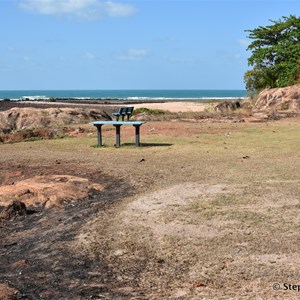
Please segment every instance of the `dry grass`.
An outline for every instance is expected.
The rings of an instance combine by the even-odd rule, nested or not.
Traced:
[[[226,123],[150,122],[141,127],[143,148],[133,148],[133,132],[129,127],[123,130],[122,141],[125,145],[118,149],[114,149],[114,131],[110,129],[104,131],[105,147],[95,149],[96,135],[84,137],[1,145],[0,162],[24,163],[30,166],[52,163],[56,160],[73,163],[90,168],[97,168],[117,180],[122,178],[131,188],[131,196],[123,199],[110,209],[99,212],[98,216],[89,220],[78,233],[76,240],[70,243],[71,251],[78,251],[95,259],[100,258],[106,261],[118,278],[117,290],[138,291],[143,299],[298,299],[298,291],[287,290],[273,291],[272,286],[276,281],[283,287],[284,283],[299,284],[299,224],[300,166],[299,153],[300,119],[287,119],[265,123]]]

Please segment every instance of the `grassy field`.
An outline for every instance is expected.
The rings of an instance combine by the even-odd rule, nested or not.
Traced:
[[[110,207],[93,215],[77,230],[74,238],[66,244],[69,250],[95,260],[100,259],[106,262],[118,279],[112,287],[115,291],[127,293],[129,299],[299,299],[299,292],[289,285],[299,285],[300,271],[299,235],[300,223],[300,155],[300,120],[295,118],[262,123],[147,122],[141,129],[142,147],[136,148],[133,144],[133,128],[122,128],[122,148],[114,148],[114,129],[108,128],[103,131],[105,147],[96,147],[96,135],[92,128],[91,133],[81,137],[0,145],[0,164],[5,164],[6,168],[19,165],[31,168],[51,165],[57,163],[76,166],[82,170],[97,172],[109,176],[111,190],[125,184],[128,192]],[[110,294],[104,294],[109,300]]]

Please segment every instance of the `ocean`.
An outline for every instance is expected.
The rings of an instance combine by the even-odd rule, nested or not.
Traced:
[[[12,100],[33,99],[63,98],[68,99],[111,99],[134,100],[177,100],[195,100],[220,99],[218,100],[227,99],[237,99],[246,97],[247,91],[245,90],[0,90],[0,100],[8,99]]]

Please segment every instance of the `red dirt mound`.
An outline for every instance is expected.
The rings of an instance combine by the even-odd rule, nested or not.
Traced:
[[[27,206],[33,205],[36,206],[41,204],[48,208],[54,206],[62,207],[65,201],[75,201],[87,197],[92,190],[103,191],[103,185],[92,183],[87,178],[78,177],[67,175],[45,175],[43,176],[37,176],[9,185],[0,186],[0,205],[4,206],[8,206],[15,200],[22,201]]]

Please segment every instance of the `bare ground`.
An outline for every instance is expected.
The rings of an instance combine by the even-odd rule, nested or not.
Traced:
[[[2,181],[6,177],[6,183],[38,174],[71,174],[91,179],[95,182],[105,185],[106,189],[101,192],[96,192],[78,202],[66,204],[64,209],[45,209],[41,207],[33,208],[34,213],[11,221],[4,221],[0,223],[1,229],[1,262],[0,266],[1,282],[7,283],[20,291],[18,297],[25,299],[95,299],[100,294],[108,294],[111,299],[119,297],[123,298],[123,293],[114,292],[114,287],[117,283],[115,276],[105,262],[101,260],[92,260],[71,250],[67,243],[73,240],[81,226],[98,211],[114,206],[120,197],[129,196],[127,185],[120,180],[118,186],[114,186],[114,180],[96,170],[87,169],[76,165],[54,163],[54,165],[30,167],[23,165],[14,166],[7,164],[1,166]]]
[[[69,175],[87,179],[104,187],[101,191],[94,191],[86,197],[75,202],[66,202],[64,208],[54,208],[46,209],[41,205],[30,207],[32,213],[1,222],[0,283],[19,291],[13,296],[23,299],[299,299],[298,290],[286,289],[284,284],[299,285],[299,197],[300,193],[299,162],[299,141],[300,126],[299,118],[261,123],[168,122],[150,122],[142,126],[142,146],[139,150],[133,147],[133,131],[129,127],[122,129],[122,148],[114,149],[114,131],[109,128],[103,131],[106,147],[95,148],[96,136],[87,134],[74,138],[0,145],[0,185],[9,185],[37,176]],[[278,282],[281,290],[273,290]]]

